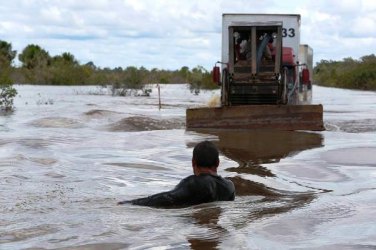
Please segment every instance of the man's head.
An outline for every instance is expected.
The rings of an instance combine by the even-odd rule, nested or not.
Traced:
[[[206,141],[204,141],[199,143],[194,147],[193,151],[192,164],[194,171],[195,175],[200,174],[197,172],[204,172],[208,170],[212,170],[209,172],[216,172],[216,170],[219,164],[219,153],[217,148],[212,142]]]

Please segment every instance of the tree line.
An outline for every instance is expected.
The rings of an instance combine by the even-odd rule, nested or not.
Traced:
[[[315,83],[319,85],[333,87],[346,88],[353,89],[372,90],[376,90],[376,56],[373,54],[361,57],[358,61],[350,57],[349,58],[345,58],[341,61],[325,60],[321,60],[314,68],[313,78]]]
[[[149,70],[144,67],[138,67],[131,66],[124,68],[120,67],[112,68],[102,68],[98,67],[92,62],[81,64],[70,52],[65,52],[60,55],[52,56],[44,49],[38,45],[32,44],[27,45],[20,53],[12,49],[11,43],[0,40],[0,108],[4,109],[9,109],[13,103],[13,99],[18,92],[12,87],[12,83],[27,84],[72,85],[111,85],[115,88],[130,89],[142,89],[146,83],[189,83],[191,90],[204,89],[213,89],[219,87],[212,82],[211,73],[201,66],[190,69],[185,65],[178,70],[166,70],[154,68]],[[350,58],[346,58],[341,61],[323,60],[316,64],[313,75],[314,83],[325,86],[356,89],[371,90],[376,90],[376,58],[374,54],[364,56],[357,60]],[[13,62],[17,55],[21,65],[17,67],[13,66]]]
[[[70,52],[65,52],[60,55],[52,56],[44,49],[38,45],[32,44],[26,46],[18,55],[18,59],[21,64],[18,68],[11,66],[18,52],[12,50],[12,45],[5,41],[0,41],[0,75],[6,78],[0,78],[0,82],[13,82],[21,84],[37,84],[60,85],[108,85],[121,86],[131,88],[140,88],[147,83],[190,83],[193,88],[215,88],[217,87],[212,81],[210,72],[201,66],[190,69],[186,65],[177,70],[163,70],[155,68],[149,70],[144,67],[135,67],[131,66],[124,68],[120,67],[112,68],[102,68],[98,67],[92,62],[81,64]]]

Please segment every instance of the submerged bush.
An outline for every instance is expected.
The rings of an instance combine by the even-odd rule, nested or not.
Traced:
[[[10,84],[3,84],[1,85],[0,86],[0,109],[4,111],[9,111],[13,110],[13,102],[14,98],[17,94],[17,90]]]
[[[197,95],[199,94],[201,89],[207,90],[211,90],[219,87],[212,81],[211,73],[201,66],[196,66],[198,67],[193,68],[191,72],[188,72],[188,74],[189,88],[191,92]]]
[[[12,50],[12,46],[10,43],[0,40],[0,110],[9,111],[13,109],[13,100],[17,93],[16,89],[12,87],[13,80],[11,79],[12,65],[13,60],[16,55],[16,51]]]
[[[10,77],[10,71],[9,67],[3,67],[0,71],[0,110],[3,111],[9,111],[13,110],[13,102],[14,98],[17,94],[17,90],[12,86],[13,81]]]

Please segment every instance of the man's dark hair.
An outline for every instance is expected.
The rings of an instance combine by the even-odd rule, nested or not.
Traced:
[[[212,142],[208,141],[204,141],[199,143],[194,147],[193,152],[193,159],[198,167],[213,167],[218,165],[219,161],[219,153],[217,148]]]

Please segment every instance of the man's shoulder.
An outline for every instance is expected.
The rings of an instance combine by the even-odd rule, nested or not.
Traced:
[[[194,175],[190,175],[181,180],[181,182],[187,182],[192,181],[196,179],[196,176]]]
[[[194,184],[194,183],[196,180],[196,176],[194,175],[190,175],[181,180],[177,186],[175,187],[179,188],[180,187],[189,185]]]
[[[197,176],[195,175],[191,175],[184,178],[179,184],[180,185],[194,185],[196,186],[207,185],[210,183],[221,183],[225,185],[233,186],[234,185],[231,180],[224,178],[223,177],[219,175],[205,174],[201,174]]]
[[[210,183],[213,183],[217,181],[215,179],[216,177],[209,174],[202,174],[197,176],[196,175],[192,175],[188,176],[181,180],[179,184],[178,183],[178,187],[183,187],[181,186],[190,187],[196,189],[201,187],[204,186],[210,185]]]
[[[232,181],[222,177],[223,176],[218,175],[208,174],[202,174],[198,176],[197,177],[192,179],[196,182],[210,184],[208,183],[212,183],[212,185],[230,186],[230,188],[233,184]]]

